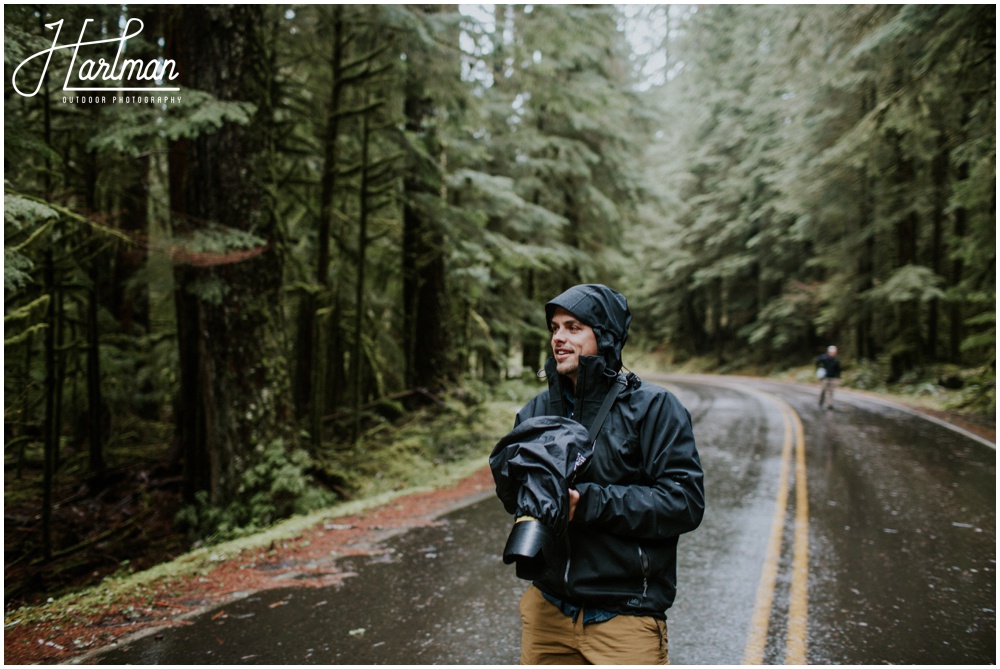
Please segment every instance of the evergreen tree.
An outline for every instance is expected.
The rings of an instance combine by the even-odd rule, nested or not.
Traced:
[[[995,74],[987,65],[994,52],[989,8],[899,7],[780,7],[714,6],[700,8],[681,22],[673,52],[686,54],[659,91],[670,120],[654,152],[667,160],[647,160],[672,185],[662,193],[662,237],[647,247],[647,261],[662,277],[639,295],[661,324],[660,335],[691,354],[712,352],[722,361],[726,351],[749,347],[760,360],[776,355],[809,356],[822,345],[838,341],[845,353],[871,359],[884,355],[893,380],[949,351],[954,362],[964,322],[988,339],[995,330],[995,319],[985,316],[965,322],[978,292],[958,287],[966,269],[957,251],[967,214],[953,199],[968,190],[966,148],[995,145],[995,128],[974,125],[980,113],[994,109]],[[985,223],[976,237],[993,250],[991,198],[973,197]],[[993,183],[995,153],[973,149],[984,170],[974,182]],[[945,347],[939,318],[945,301],[950,303],[950,345]],[[987,250],[975,263],[988,274],[995,266],[995,253]],[[983,298],[996,293],[976,274]]]

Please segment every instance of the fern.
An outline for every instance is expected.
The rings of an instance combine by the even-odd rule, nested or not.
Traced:
[[[331,495],[315,485],[307,471],[313,463],[306,452],[300,449],[290,449],[283,439],[278,438],[264,445],[259,445],[255,451],[257,461],[243,472],[238,495],[239,499],[223,509],[211,506],[206,492],[195,493],[195,503],[184,508],[176,517],[178,524],[197,536],[210,537],[212,541],[220,541],[247,534],[297,513],[303,513],[327,506],[333,501]]]
[[[59,214],[55,209],[39,201],[7,192],[4,197],[5,236],[9,236],[13,232],[21,232],[34,228],[39,224],[57,218]]]
[[[5,248],[4,253],[4,267],[3,267],[5,291],[9,293],[14,292],[33,282],[29,272],[34,269],[35,264],[31,259],[17,251]]]

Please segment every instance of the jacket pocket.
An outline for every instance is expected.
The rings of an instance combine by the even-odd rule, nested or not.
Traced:
[[[644,601],[648,592],[650,575],[650,557],[644,549],[634,542],[625,541],[606,533],[593,532],[574,536],[569,570],[567,574],[566,588],[580,597],[612,598],[630,606],[640,606]]]

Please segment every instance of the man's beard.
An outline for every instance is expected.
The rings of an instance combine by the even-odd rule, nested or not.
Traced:
[[[573,357],[561,362],[557,362],[556,367],[556,371],[560,374],[574,378],[579,366],[579,357]]]

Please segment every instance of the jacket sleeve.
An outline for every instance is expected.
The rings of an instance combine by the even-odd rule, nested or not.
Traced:
[[[701,523],[705,506],[702,469],[693,434],[689,412],[671,394],[663,393],[653,400],[638,431],[643,462],[642,466],[648,483],[627,485],[603,485],[596,483],[581,483],[576,486],[581,495],[573,521],[596,525],[603,530],[625,536],[648,539],[659,539],[673,537],[694,529]]]

